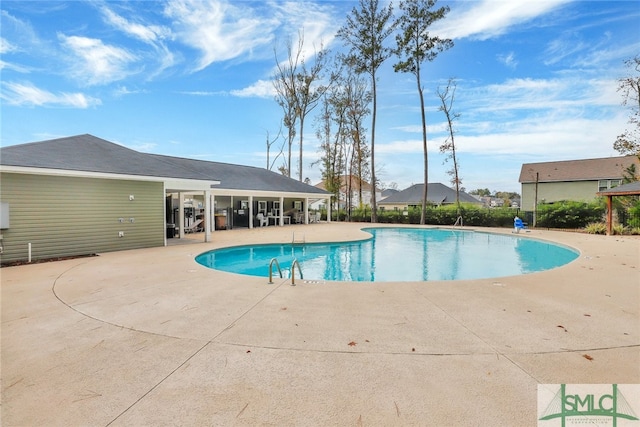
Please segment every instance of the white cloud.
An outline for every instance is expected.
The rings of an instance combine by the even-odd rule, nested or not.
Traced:
[[[376,154],[380,153],[381,154],[385,153],[396,154],[406,154],[423,153],[422,140],[420,139],[411,139],[407,140],[398,140],[388,143],[383,144],[379,143],[376,144],[375,149]]]
[[[12,44],[7,40],[3,37],[0,37],[0,54],[5,54],[11,52],[17,51],[17,47]]]
[[[328,47],[335,37],[336,33],[342,24],[341,20],[336,18],[331,6],[316,3],[292,1],[282,3],[278,2],[272,2],[278,21],[281,22],[281,32],[292,39],[293,46],[298,46],[300,33],[304,39],[302,57],[307,59],[312,58],[321,47]],[[285,43],[288,40],[280,40]]]
[[[12,61],[14,57],[13,54],[25,54],[34,55],[40,58],[44,58],[50,55],[53,50],[47,43],[39,39],[35,31],[29,22],[17,18],[4,10],[0,10],[0,27],[2,30],[2,36],[0,39],[0,54],[3,58],[0,62],[0,69],[7,70],[11,70],[22,73],[28,73],[34,70],[35,67],[18,64]]]
[[[212,0],[172,0],[165,6],[165,15],[175,20],[174,24],[177,38],[182,42],[200,51],[201,55],[194,71],[202,70],[214,62],[223,61],[239,57],[251,53],[253,49],[267,45],[273,41],[273,31],[279,23],[273,18],[263,18],[256,15],[250,7],[250,3],[235,3],[243,6],[237,6],[226,1]]]
[[[151,152],[157,147],[157,143],[147,142],[137,142],[137,143],[125,145],[129,148],[137,151],[144,152]]]
[[[195,72],[201,70],[213,63],[235,59],[245,60],[256,58],[263,59],[272,56],[274,45],[286,43],[289,39],[297,47],[299,32],[303,32],[304,40],[303,57],[309,59],[323,46],[329,46],[340,24],[333,13],[333,6],[320,3],[291,1],[287,2],[273,1],[263,2],[232,2],[225,0],[172,0],[165,6],[164,14],[173,20],[173,30],[177,40],[199,51],[200,56],[195,67]]]
[[[121,48],[104,44],[101,40],[97,39],[77,36],[66,36],[62,34],[57,34],[62,43],[72,54],[80,62],[75,62],[71,67],[70,72],[77,78],[89,85],[94,85],[105,84],[123,79],[133,73],[129,68],[130,64],[136,60],[136,56]]]
[[[24,66],[12,63],[8,63],[4,61],[0,60],[0,70],[12,70],[21,73],[29,73],[33,70],[31,68]]]
[[[104,6],[100,8],[100,9],[108,23],[127,34],[132,36],[146,43],[152,44],[170,35],[171,33],[170,29],[162,26],[154,25],[150,25],[148,26],[138,23],[131,22]]]
[[[611,117],[592,118],[568,117],[559,117],[553,112],[535,117],[524,117],[504,123],[497,124],[491,129],[487,129],[482,133],[465,132],[461,131],[454,136],[458,154],[463,155],[469,154],[482,156],[490,153],[491,156],[539,156],[544,158],[567,159],[589,157],[605,157],[612,154],[612,144],[620,130],[624,128],[626,117],[623,112]],[[408,140],[398,140],[385,144],[376,144],[376,153],[387,154],[419,154],[423,152],[421,139],[410,139]],[[429,140],[429,152],[437,153],[445,137],[441,135]]]
[[[544,111],[555,110],[557,114],[563,115],[581,114],[588,107],[608,107],[619,104],[619,100],[616,94],[616,81],[604,79],[585,79],[574,73],[568,73],[560,78],[545,79],[520,78],[507,80],[503,83],[471,88],[460,88],[457,99],[460,111],[466,116],[475,112],[492,112],[510,115],[521,114],[521,110]]]
[[[522,2],[524,1],[507,1],[481,0],[476,2],[459,2],[457,7],[453,8],[446,18],[433,25],[433,31],[443,37],[458,39],[469,37],[484,40],[505,34],[512,27],[527,22],[537,17],[549,13],[571,0],[541,0]]]
[[[175,93],[177,93],[185,95],[200,96],[224,96],[228,95],[228,93],[224,91],[179,91]]]
[[[273,98],[276,94],[275,90],[271,81],[267,80],[259,80],[248,87],[238,90],[234,90],[230,91],[231,95],[239,97],[250,97],[269,98]]]
[[[456,110],[462,113],[456,124],[456,142],[459,153],[466,153],[475,155],[518,156],[529,155],[563,159],[584,157],[587,149],[592,157],[611,155],[613,142],[626,122],[625,110],[620,107],[620,97],[616,90],[616,81],[605,79],[581,79],[576,75],[568,74],[562,78],[548,79],[508,79],[504,83],[477,87],[467,87],[459,86]],[[418,137],[404,140],[399,139],[387,144],[376,144],[376,152],[394,154],[422,154],[422,142]],[[446,123],[432,123],[430,129],[429,152],[437,152],[439,146],[446,136]],[[399,129],[408,132],[421,130],[419,126],[410,126]]]
[[[542,117],[533,121],[526,120],[510,123],[513,129],[505,132],[471,136],[459,135],[455,139],[459,153],[470,153],[480,155],[489,153],[493,156],[505,155],[510,156],[538,156],[546,158],[563,159],[570,159],[588,157],[604,157],[612,154],[612,145],[617,133],[616,122],[624,122],[624,118],[618,117],[611,119],[607,118],[599,119],[565,119],[555,120],[551,117]]]
[[[170,51],[164,42],[165,39],[173,37],[170,28],[159,25],[145,25],[141,23],[133,22],[117,14],[106,6],[102,6],[100,9],[107,23],[126,34],[147,44],[153,47],[153,59],[161,64],[158,69],[153,73],[151,77],[158,75],[164,70],[172,66],[176,63],[175,55]]]
[[[548,45],[544,55],[545,59],[543,64],[548,65],[552,65],[557,63],[568,57],[572,56],[584,50],[589,47],[584,41],[579,38],[577,34],[569,33],[565,33],[562,37],[552,40]]]
[[[4,10],[0,10],[0,26],[2,27],[3,39],[3,43],[6,43],[18,50],[24,49],[28,47],[39,46],[41,42],[31,24],[12,15],[8,12]],[[12,40],[12,42],[7,41],[6,39],[9,35]],[[7,53],[3,51],[2,53]]]
[[[3,90],[0,96],[8,105],[27,106],[55,106],[79,108],[83,109],[102,104],[99,99],[93,98],[80,93],[68,93],[64,92],[56,94],[39,88],[30,83],[26,84],[7,82],[3,84]]]
[[[141,90],[132,90],[130,89],[125,86],[119,86],[113,91],[113,95],[117,98],[127,95],[142,93],[144,93],[147,91]]]
[[[401,131],[403,132],[422,134],[422,125],[408,125],[404,126],[398,126],[391,129]],[[444,132],[448,130],[446,122],[443,122],[435,124],[427,125],[427,133],[428,135],[435,132]]]
[[[507,54],[501,54],[497,56],[498,61],[502,63],[508,67],[509,68],[514,69],[518,66],[518,62],[515,58],[515,56],[514,52],[510,52]]]

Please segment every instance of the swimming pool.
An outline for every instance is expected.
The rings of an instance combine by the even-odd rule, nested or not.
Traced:
[[[566,264],[578,258],[578,252],[564,246],[527,237],[461,230],[413,228],[364,228],[373,236],[369,239],[355,242],[299,244],[275,244],[231,247],[206,252],[195,257],[198,263],[211,268],[229,272],[268,278],[270,259],[277,258],[284,276],[288,278],[293,260],[297,259],[306,280],[357,281],[419,281],[480,279],[525,274],[552,269]],[[274,277],[278,274],[274,266]]]

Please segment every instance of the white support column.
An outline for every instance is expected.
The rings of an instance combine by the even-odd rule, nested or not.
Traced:
[[[308,210],[309,204],[309,197],[305,198],[304,207],[304,222],[305,224],[309,224],[309,208]]]
[[[326,199],[327,213],[327,222],[331,222],[331,197],[329,196],[330,197]]]
[[[211,226],[211,231],[216,231],[216,198],[215,194],[211,194],[211,223],[210,228]]]
[[[249,223],[249,229],[252,229],[253,227],[253,196],[249,196],[248,201],[249,206],[248,207],[248,211],[249,219],[248,217]]]
[[[211,242],[211,225],[212,221],[211,206],[211,192],[207,190],[204,193],[204,212],[205,233],[204,242]]]
[[[280,226],[284,226],[284,198],[282,195],[279,200],[280,205],[279,214],[279,224]]]
[[[183,193],[179,192],[178,194],[179,200],[179,205],[178,222],[177,226],[179,227],[179,238],[184,238],[185,234],[184,230],[185,226],[184,202],[184,197]]]
[[[163,183],[163,193],[165,197],[163,197],[163,210],[165,213],[165,219],[164,224],[165,222],[164,237],[164,246],[167,246],[167,235],[168,231],[166,214],[167,210],[167,204],[166,202],[167,198],[166,185],[167,184]]]

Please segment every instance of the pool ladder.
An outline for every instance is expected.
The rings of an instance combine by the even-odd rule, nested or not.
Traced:
[[[299,267],[298,268],[298,271],[300,275],[300,279],[303,279],[303,276],[301,268],[299,262],[295,259],[294,259],[291,266],[291,274],[290,272],[291,278],[291,285],[295,287],[295,266]]]
[[[275,264],[278,270],[281,279],[283,277],[281,268],[276,258],[272,258],[270,261],[269,266],[269,280],[268,284],[273,284],[272,276],[273,272],[273,265]]]
[[[276,258],[271,258],[269,265],[269,280],[268,284],[273,284],[273,267],[274,263],[277,268],[280,278],[283,278],[282,271],[279,263]],[[295,257],[290,268],[291,284],[293,286],[295,286],[295,267],[297,266],[298,271],[301,279],[303,279],[303,274],[299,263]]]
[[[305,235],[303,233],[302,239],[296,241],[295,234],[295,232],[293,232],[292,239],[292,246],[296,244],[300,244],[304,245],[306,243],[305,239]]]

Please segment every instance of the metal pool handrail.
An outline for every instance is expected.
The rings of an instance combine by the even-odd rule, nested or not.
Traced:
[[[297,265],[300,276],[300,279],[303,279],[303,275],[299,262],[296,260],[298,259],[294,259],[291,266],[291,270],[290,272],[292,284],[290,285],[295,286],[295,271],[294,267]]]
[[[282,271],[280,266],[279,263],[276,258],[272,258],[270,261],[269,266],[269,280],[268,284],[273,284],[272,277],[272,273],[273,271],[272,269],[274,262],[276,266],[277,267],[280,278],[283,278]]]

